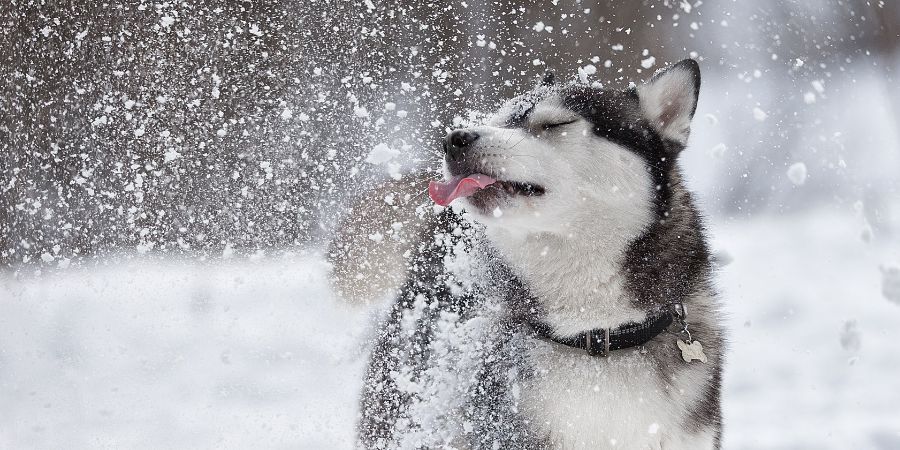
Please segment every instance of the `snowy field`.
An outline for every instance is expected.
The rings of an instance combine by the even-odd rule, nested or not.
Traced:
[[[344,304],[329,291],[324,262],[314,255],[219,263],[102,262],[94,269],[75,268],[41,275],[0,276],[0,448],[279,448],[338,449],[351,447],[356,405],[372,311]],[[868,243],[861,239],[862,220],[852,214],[825,213],[713,225],[714,247],[734,259],[719,276],[731,327],[731,344],[725,376],[726,448],[737,449],[900,449],[900,305],[889,301],[882,292],[883,277],[879,266],[900,260],[900,247],[888,240]]]

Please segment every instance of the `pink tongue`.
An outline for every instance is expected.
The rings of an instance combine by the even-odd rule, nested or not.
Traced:
[[[470,196],[477,191],[490,185],[496,182],[496,180],[486,175],[480,174],[473,174],[465,177],[461,176],[453,177],[446,182],[431,181],[429,184],[429,194],[432,200],[439,205],[444,206],[448,205],[457,198]]]

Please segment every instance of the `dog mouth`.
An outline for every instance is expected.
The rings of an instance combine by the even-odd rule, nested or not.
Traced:
[[[472,197],[476,204],[486,204],[489,200],[503,196],[513,197],[517,196],[536,197],[544,195],[546,191],[544,187],[533,183],[505,180],[498,180],[482,173],[476,173],[464,176],[452,176],[448,181],[430,181],[429,186],[429,195],[436,204],[447,207],[456,198]]]

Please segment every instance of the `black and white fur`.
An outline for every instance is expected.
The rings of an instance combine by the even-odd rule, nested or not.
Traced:
[[[580,448],[718,449],[721,437],[720,384],[725,342],[715,293],[712,287],[712,268],[699,214],[683,184],[676,158],[686,147],[700,86],[699,66],[694,60],[683,60],[643,84],[619,91],[575,84],[558,86],[547,83],[507,103],[486,125],[453,132],[468,133],[464,152],[446,160],[447,175],[486,174],[504,182],[457,201],[464,213],[449,209],[439,213],[435,238],[425,238],[411,257],[408,280],[382,327],[367,373],[358,432],[360,448]],[[686,336],[676,326],[641,347],[616,351],[603,358],[538,337],[528,324],[538,319],[550,325],[560,338],[645,319],[647,314],[673,304],[684,304],[691,336],[702,343],[708,362],[684,362],[675,342]]]

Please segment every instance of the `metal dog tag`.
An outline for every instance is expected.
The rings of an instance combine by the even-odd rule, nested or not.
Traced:
[[[682,357],[685,362],[691,362],[694,360],[698,360],[704,363],[707,363],[707,358],[703,351],[703,348],[700,342],[695,340],[689,344],[679,339],[677,344],[682,353]]]

